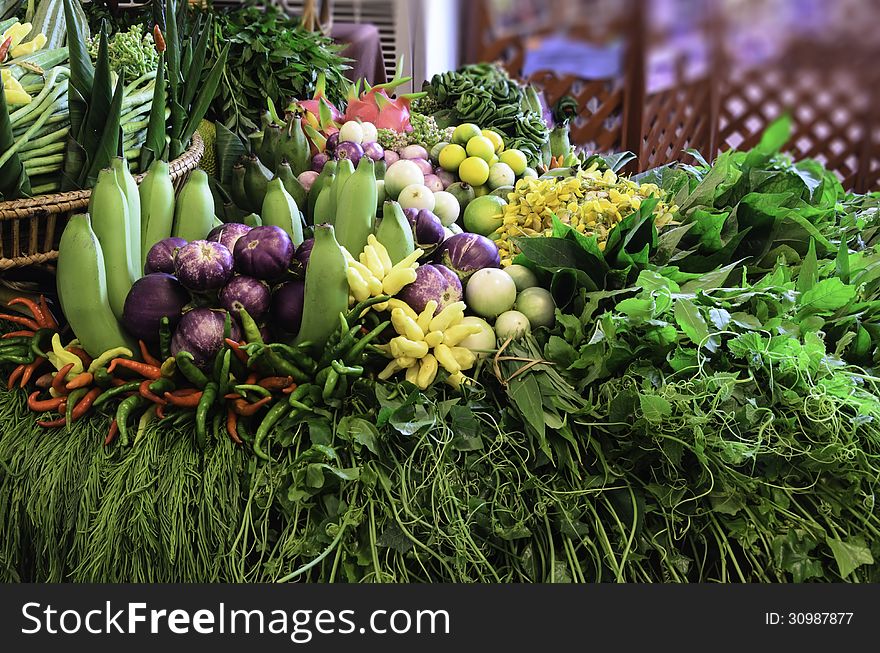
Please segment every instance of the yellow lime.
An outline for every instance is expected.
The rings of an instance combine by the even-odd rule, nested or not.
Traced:
[[[442,168],[449,172],[454,172],[458,171],[459,167],[462,163],[468,157],[464,147],[457,144],[449,144],[442,148],[439,155],[439,163]]]
[[[484,129],[480,132],[482,136],[489,139],[494,145],[494,150],[496,154],[500,154],[504,149],[504,142],[502,136],[497,132],[493,130],[489,129]]]
[[[454,144],[465,145],[470,139],[481,135],[480,127],[472,123],[463,123],[455,128],[453,132],[452,141]]]
[[[481,158],[474,156],[470,156],[463,161],[458,169],[458,173],[461,180],[475,188],[485,184],[489,176],[489,166],[487,162]]]
[[[466,149],[468,156],[474,157],[478,157],[488,162],[495,156],[494,151],[494,146],[488,138],[481,136],[473,137],[467,142]]]
[[[514,172],[516,176],[520,176],[526,171],[527,165],[527,159],[524,153],[516,149],[510,149],[500,153],[500,161],[507,164]]]
[[[481,185],[473,187],[475,197],[479,197],[487,195],[491,192],[491,188],[486,184]]]
[[[485,236],[491,236],[503,223],[503,211],[507,203],[502,198],[492,195],[485,195],[475,199],[466,206],[463,218],[464,227],[468,231]]]

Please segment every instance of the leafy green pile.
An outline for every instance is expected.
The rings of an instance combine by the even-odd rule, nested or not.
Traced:
[[[286,106],[293,99],[309,99],[314,95],[319,71],[326,76],[327,99],[337,106],[343,108],[348,86],[343,73],[348,67],[348,60],[339,54],[343,47],[322,34],[306,30],[299,25],[297,18],[288,17],[276,6],[270,4],[264,7],[251,5],[235,8],[212,8],[215,19],[208,59],[215,58],[227,44],[231,46],[219,93],[211,106],[211,116],[246,140],[247,134],[257,129],[260,115],[266,110],[267,98],[277,106]]]
[[[438,74],[422,86],[429,95],[414,102],[414,111],[433,115],[441,128],[468,122],[476,123],[481,129],[492,129],[498,131],[504,139],[506,147],[518,149],[525,153],[531,165],[535,165],[544,160],[545,149],[549,154],[549,131],[543,117],[541,105],[536,92],[531,86],[521,86],[496,64],[469,64],[457,70]]]

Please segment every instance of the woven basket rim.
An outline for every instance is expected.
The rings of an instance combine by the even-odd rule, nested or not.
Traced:
[[[91,189],[85,189],[37,196],[32,198],[19,199],[0,202],[0,220],[11,219],[20,219],[38,211],[42,213],[61,213],[66,212],[87,206],[91,193]],[[189,147],[178,157],[169,163],[169,171],[173,179],[177,174],[191,170],[198,165],[205,148],[203,140],[198,133],[193,133]],[[135,181],[140,182],[146,173],[142,172],[135,175]]]

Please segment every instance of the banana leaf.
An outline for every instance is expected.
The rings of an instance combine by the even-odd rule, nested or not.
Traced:
[[[100,171],[109,166],[112,159],[116,155],[121,137],[120,119],[124,90],[124,76],[121,71],[119,76],[109,109],[106,115],[106,122],[84,182],[85,187],[93,186]]]
[[[29,195],[31,191],[30,183],[19,156],[15,152],[0,168],[0,200],[7,199],[14,199]],[[0,76],[0,152],[5,152],[14,145],[13,132],[5,96],[5,90]]]
[[[212,23],[210,15],[204,25],[197,23],[194,29],[197,33],[200,29],[200,38],[193,48],[191,61],[187,67],[186,72],[184,77],[187,81],[182,102],[183,106],[190,106],[195,99],[204,66],[208,46],[212,28]]]
[[[228,43],[211,69],[204,83],[201,87],[198,97],[193,106],[189,107],[188,118],[180,133],[172,133],[171,150],[170,157],[175,158],[180,155],[205,115],[216,94],[225,66],[230,47]],[[198,83],[194,79],[193,83]],[[173,129],[177,126],[173,124]]]
[[[91,163],[94,159],[98,144],[104,131],[113,97],[113,92],[109,59],[108,38],[105,26],[101,25],[99,47],[91,95],[88,100],[88,111],[83,125],[77,139],[80,144],[84,149],[86,154],[86,168],[91,169]],[[81,183],[84,181],[81,176]]]
[[[166,55],[167,75],[173,112],[173,103],[177,101],[179,97],[178,91],[181,80],[180,73],[181,42],[178,36],[177,7],[175,0],[166,0],[166,30],[164,34],[166,45]]]
[[[160,53],[155,81],[154,91],[146,137],[141,150],[140,161],[140,170],[146,170],[155,158],[162,159],[166,149],[166,104],[165,53]]]
[[[66,25],[70,26],[68,44],[70,71],[70,79],[68,89],[68,109],[71,127],[68,133],[62,177],[61,190],[66,191],[81,188],[81,178],[83,171],[89,166],[89,157],[80,140],[82,131],[86,122],[94,82],[95,70],[86,48],[85,38],[88,28],[85,20],[74,6],[80,4],[74,0],[63,0]]]
[[[235,163],[249,152],[237,134],[234,133],[221,123],[216,123],[216,140],[215,144],[217,177],[222,185],[227,185],[231,183],[232,179],[232,168]]]

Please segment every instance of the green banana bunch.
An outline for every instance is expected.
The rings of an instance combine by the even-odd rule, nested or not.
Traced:
[[[254,153],[263,165],[270,170],[275,170],[280,160],[280,150],[282,135],[282,128],[274,123],[271,123],[264,126],[262,139],[257,147],[255,147]]]
[[[243,182],[244,186],[245,194],[247,198],[247,205],[240,208],[254,212],[258,212],[262,205],[263,200],[265,196],[268,183],[273,177],[271,171],[263,165],[261,161],[256,156],[252,155],[245,159],[244,165],[245,173]]]
[[[335,221],[335,192],[336,174],[331,174],[325,179],[325,183],[317,195],[313,211],[313,225],[326,224],[333,224]],[[311,191],[314,192],[314,185]]]
[[[335,226],[339,244],[355,256],[361,253],[366,245],[368,237],[374,230],[377,201],[377,190],[373,160],[365,156],[360,159],[356,172],[348,178],[341,193],[337,195],[337,201]]]
[[[323,224],[315,227],[314,242],[306,271],[304,289],[304,302],[302,323],[294,344],[310,342],[314,351],[321,351],[329,338],[339,325],[339,314],[347,312],[349,299],[349,285],[346,274],[348,264],[344,253],[335,236],[335,231],[332,225]]]
[[[143,269],[149,249],[156,243],[171,236],[173,226],[175,205],[175,194],[168,163],[157,158],[151,164],[138,189],[140,198],[141,221],[141,259],[140,263]]]
[[[386,249],[392,264],[397,264],[415,251],[415,246],[412,229],[399,203],[392,201],[385,201],[383,207],[383,217],[376,230],[376,238]]]
[[[324,188],[332,183],[335,178],[336,166],[336,161],[331,160],[327,162],[319,175],[312,185],[308,192],[308,198],[306,214],[306,220],[309,225],[315,224],[316,205],[319,197]]]
[[[282,160],[288,161],[295,177],[310,169],[311,159],[311,148],[302,124],[302,118],[298,115],[292,114],[286,125],[281,131],[275,164],[265,163],[271,169],[275,169],[275,165]]]
[[[70,217],[61,236],[56,276],[57,290],[62,309],[76,337],[90,356],[96,357],[108,349],[124,347],[136,352],[136,344],[124,331],[110,305],[105,253],[92,225],[89,215],[80,214]]]
[[[191,173],[189,178],[180,192],[175,207],[175,215],[172,235],[189,241],[204,239],[214,226],[215,214],[214,198],[210,188],[208,175],[204,170],[196,169]]]
[[[304,239],[303,234],[302,216],[293,198],[286,190],[281,179],[276,177],[268,185],[260,216],[264,225],[279,227],[289,235],[295,246],[301,245]]]
[[[307,193],[305,189],[294,174],[289,164],[286,160],[282,160],[276,168],[276,178],[281,179],[285,189],[292,196],[298,207],[302,212],[307,206]]]
[[[100,244],[103,255],[109,305],[117,319],[122,319],[125,300],[132,285],[140,276],[140,259],[135,259],[131,243],[130,220],[127,199],[117,181],[116,171],[109,167],[101,170],[90,197],[89,210],[92,228]]]
[[[128,208],[128,226],[132,259],[138,266],[146,255],[142,253],[141,214],[140,197],[138,187],[129,169],[127,160],[123,157],[114,157],[111,162],[111,167],[115,172],[117,182],[125,196]],[[142,275],[137,274],[135,280]]]

